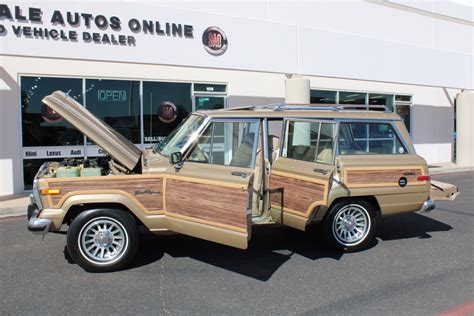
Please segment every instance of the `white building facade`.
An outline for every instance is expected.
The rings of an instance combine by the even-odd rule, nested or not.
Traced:
[[[64,90],[90,110],[141,148],[149,147],[165,136],[190,112],[195,110],[283,102],[285,97],[285,81],[289,75],[301,75],[310,80],[312,104],[384,104],[398,113],[404,120],[419,154],[431,164],[457,161],[455,112],[459,95],[469,93],[474,89],[474,16],[472,6],[452,1],[241,1],[186,1],[156,2],[136,1],[61,1],[5,1],[0,7],[0,195],[30,190],[34,174],[42,162],[73,157],[94,157],[103,155],[101,150],[41,103],[41,98],[55,90]],[[470,164],[473,148],[472,139],[468,139],[462,159]],[[463,135],[473,134],[472,124],[463,123]],[[463,107],[474,99],[466,96]]]

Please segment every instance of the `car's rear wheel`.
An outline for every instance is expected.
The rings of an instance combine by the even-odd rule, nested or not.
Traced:
[[[138,250],[139,234],[136,222],[131,215],[121,210],[109,209],[100,209],[96,210],[91,210],[81,213],[74,219],[69,228],[67,238],[67,243],[68,251],[72,259],[85,270],[98,272],[115,270],[123,267],[130,263]]]
[[[327,216],[325,225],[326,235],[331,244],[340,250],[351,252],[358,251],[367,248],[374,238],[375,234],[375,214],[374,207],[368,202],[364,200],[343,200],[332,206]]]

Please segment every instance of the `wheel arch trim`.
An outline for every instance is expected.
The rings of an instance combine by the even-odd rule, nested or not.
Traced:
[[[62,206],[66,219],[68,212],[75,206],[82,205],[95,204],[93,205],[102,204],[107,205],[113,204],[122,205],[125,209],[125,211],[129,211],[131,213],[142,223],[150,229],[154,227],[150,227],[146,224],[149,217],[152,216],[164,214],[164,212],[148,212],[142,204],[138,201],[132,197],[126,196],[123,192],[102,194],[103,193],[93,194],[89,192],[86,194],[78,194],[68,197],[64,202]]]

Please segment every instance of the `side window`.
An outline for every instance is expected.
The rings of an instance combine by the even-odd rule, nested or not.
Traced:
[[[254,121],[250,122],[212,122],[198,139],[196,145],[192,150],[187,160],[195,162],[206,163],[220,165],[241,167],[254,168],[255,164],[255,157],[256,145],[258,134],[258,122]]]
[[[407,154],[408,152],[396,134],[391,124],[382,122],[378,123],[340,122],[339,140],[339,151],[341,155],[355,155],[378,154]]]
[[[333,156],[334,128],[335,124],[322,122],[309,122],[289,121],[285,135],[285,145],[282,153],[283,157],[299,160],[327,164],[332,164]]]

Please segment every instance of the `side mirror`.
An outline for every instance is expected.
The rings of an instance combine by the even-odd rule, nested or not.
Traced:
[[[169,159],[171,164],[175,165],[175,168],[180,169],[178,168],[182,167],[182,156],[181,152],[175,152],[171,154]]]

